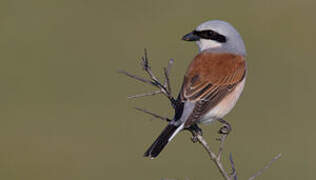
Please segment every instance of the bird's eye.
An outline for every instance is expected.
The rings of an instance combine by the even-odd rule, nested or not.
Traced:
[[[217,41],[223,43],[227,41],[225,40],[227,40],[225,36],[218,33],[212,30],[208,30],[198,31],[194,30],[193,33],[193,34],[198,36],[202,38],[203,39],[208,39]]]
[[[214,32],[212,31],[207,31],[207,35],[210,37],[212,37],[214,34]]]
[[[210,30],[203,30],[205,31],[200,31],[199,34],[202,38],[209,39],[210,39],[215,35],[214,31]]]

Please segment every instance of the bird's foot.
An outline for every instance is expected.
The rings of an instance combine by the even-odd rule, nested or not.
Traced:
[[[192,133],[192,137],[191,139],[193,143],[199,142],[198,141],[198,137],[197,137],[198,135],[202,136],[203,134],[202,129],[200,128],[195,124],[193,125],[188,128],[185,129],[188,130]]]
[[[218,119],[219,122],[225,125],[221,127],[218,132],[220,134],[227,135],[232,131],[232,127],[231,127],[230,123],[229,123],[223,119]]]

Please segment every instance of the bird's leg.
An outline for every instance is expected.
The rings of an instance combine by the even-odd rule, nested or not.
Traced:
[[[219,122],[225,125],[219,129],[218,133],[221,134],[226,134],[227,135],[231,132],[232,128],[230,124],[231,123],[229,123],[223,119],[218,119]]]
[[[202,129],[197,126],[199,125],[195,124],[193,126],[192,124],[189,128],[185,128],[185,130],[187,130],[191,132],[192,133],[192,137],[191,139],[193,142],[194,143],[198,142],[197,135],[201,135],[202,136],[203,134]]]

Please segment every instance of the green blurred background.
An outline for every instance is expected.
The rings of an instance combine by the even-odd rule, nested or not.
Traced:
[[[316,122],[313,112],[315,105],[315,66],[316,0],[256,1],[250,0],[222,1],[166,0],[157,1],[151,0],[123,1],[53,0],[49,1],[35,0],[1,0],[0,5],[0,101],[0,179],[11,180],[42,180],[69,179],[84,180],[88,179],[157,180],[164,177],[195,180],[222,179],[204,151],[199,145],[191,143],[189,132],[179,134],[158,159],[150,160],[142,157],[143,153],[160,132],[165,124],[133,109],[135,105],[171,117],[173,113],[166,99],[161,96],[129,100],[127,96],[151,90],[153,89],[115,72],[120,68],[143,76],[138,60],[143,54],[143,48],[148,48],[150,60],[154,71],[162,76],[162,67],[166,65],[170,57],[175,59],[171,80],[175,95],[179,89],[186,67],[197,52],[196,44],[180,41],[181,36],[190,31],[203,21],[214,19],[226,20],[234,25],[240,32],[246,44],[249,73],[245,90],[237,106],[226,118],[233,125],[233,131],[226,143],[225,155],[225,165],[227,165],[229,152],[233,153],[240,179],[245,179],[255,172],[281,151],[284,155],[273,166],[257,179],[315,179],[315,128]],[[203,126],[205,137],[212,146],[216,146],[216,131],[220,125],[215,124],[211,126]]]

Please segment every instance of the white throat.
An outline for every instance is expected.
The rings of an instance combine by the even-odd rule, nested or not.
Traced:
[[[222,44],[218,42],[211,40],[205,39],[201,39],[198,41],[196,41],[197,46],[198,44],[199,50],[200,52],[205,50],[208,49],[217,48],[222,46]]]

